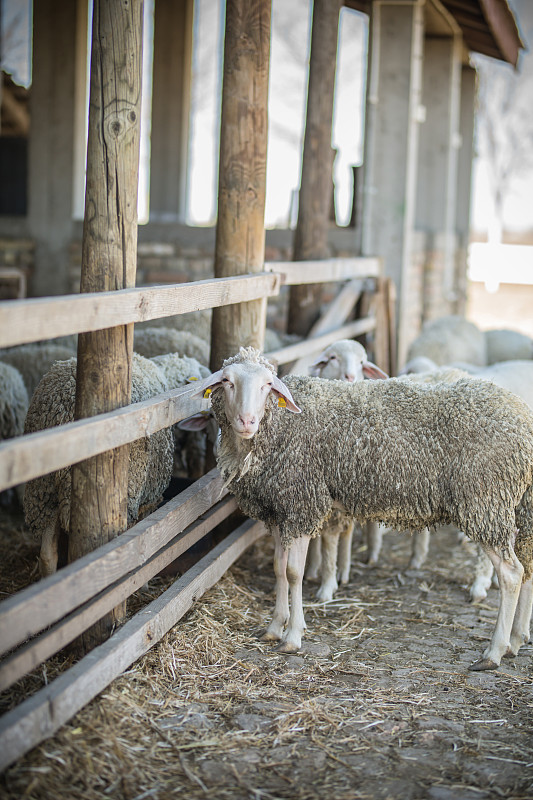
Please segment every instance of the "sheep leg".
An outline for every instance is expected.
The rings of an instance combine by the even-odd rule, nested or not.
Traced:
[[[278,648],[278,652],[293,653],[300,649],[302,636],[306,626],[304,621],[302,590],[305,563],[309,541],[309,536],[303,536],[294,540],[288,552],[287,569],[287,575],[291,596],[289,622],[282,642]]]
[[[498,668],[502,657],[507,654],[513,655],[511,643],[511,633],[520,594],[524,569],[515,554],[510,542],[506,550],[493,548],[487,545],[482,545],[493,565],[498,576],[500,587],[500,602],[496,624],[490,644],[483,653],[483,658],[472,664],[469,669],[478,671]],[[523,618],[526,614],[528,601],[525,593],[521,611],[518,616]]]
[[[472,603],[479,603],[487,597],[487,592],[491,585],[492,577],[494,569],[492,562],[479,545],[475,545],[478,552],[475,567],[474,580],[470,588],[470,597]]]
[[[339,582],[344,585],[349,582],[350,573],[354,525],[354,521],[349,521],[341,532],[338,544],[337,571],[337,577]],[[369,526],[375,523],[366,523]]]
[[[331,600],[338,587],[336,575],[337,557],[340,533],[338,526],[333,530],[328,530],[327,522],[320,536],[322,544],[322,579],[320,587],[317,592],[317,599],[324,602]]]
[[[289,618],[289,586],[287,578],[287,572],[288,552],[282,545],[278,530],[274,530],[273,535],[275,543],[274,560],[274,571],[276,579],[276,584],[275,588],[276,596],[275,606],[272,620],[263,636],[261,637],[263,641],[279,641],[282,637],[285,624]]]
[[[524,582],[521,587],[512,627],[510,641],[510,649],[505,655],[511,657],[517,655],[521,646],[529,641],[530,637],[530,626],[533,603],[533,577]]]
[[[409,564],[409,568],[415,569],[419,569],[427,559],[429,544],[429,540],[430,534],[427,528],[422,531],[414,534],[413,533],[411,558]]]
[[[367,522],[364,526],[364,530],[367,547],[367,564],[372,567],[377,565],[380,551],[381,551],[383,534],[383,527],[377,523],[371,522]]]
[[[57,521],[43,531],[39,559],[39,570],[42,577],[54,574],[57,570],[59,537],[60,533],[58,521]]]
[[[308,580],[318,580],[322,562],[322,541],[321,536],[316,536],[309,542],[307,565],[305,576]]]

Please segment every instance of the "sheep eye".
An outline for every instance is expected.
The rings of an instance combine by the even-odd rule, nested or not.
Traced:
[[[332,355],[331,355],[329,360],[332,361],[337,360],[337,356],[334,354]]]
[[[233,385],[229,380],[228,378],[223,378],[222,381],[222,383],[227,385],[228,387],[232,387]]]

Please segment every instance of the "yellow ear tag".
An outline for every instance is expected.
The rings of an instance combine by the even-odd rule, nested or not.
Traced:
[[[211,388],[207,388],[204,393],[204,398],[208,398],[212,391],[212,389]]]
[[[195,376],[192,376],[186,379],[189,381],[196,381],[199,379]]]
[[[279,397],[278,402],[278,407],[283,408],[287,406],[286,400],[282,397]]]

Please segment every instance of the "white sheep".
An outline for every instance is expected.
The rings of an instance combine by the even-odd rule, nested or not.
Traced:
[[[14,366],[22,375],[30,400],[37,385],[43,376],[56,361],[65,360],[76,355],[76,351],[67,344],[58,344],[52,341],[42,343],[36,343],[20,345],[0,351],[0,360]]]
[[[404,369],[408,379],[428,382],[445,381],[455,381],[464,377],[468,373],[481,380],[489,381],[516,394],[533,410],[533,361],[525,360],[516,360],[492,364],[482,367],[462,363],[446,368],[440,368],[428,358],[418,358],[408,363]],[[474,579],[469,589],[472,602],[479,602],[485,598],[492,582],[494,573],[492,563],[478,545]],[[413,535],[412,554],[409,564],[410,568],[420,568],[427,559],[430,535],[428,529]]]
[[[57,568],[59,539],[61,532],[68,534],[70,521],[71,469],[65,468],[29,481],[26,485],[23,504],[26,524],[40,545],[40,569],[42,575],[52,574]],[[164,429],[130,444],[127,505],[128,527],[156,508],[170,482],[173,456],[173,442],[171,429]],[[29,406],[25,426],[25,433],[31,433],[73,421],[76,384],[76,358],[56,362],[38,385]],[[168,390],[168,386],[160,367],[135,353],[132,362],[132,380],[131,403],[140,402]]]
[[[165,327],[155,327],[135,330],[134,337],[134,351],[147,358],[174,352],[194,358],[202,364],[208,364],[210,347],[207,341],[188,331],[181,331]]]
[[[475,324],[458,315],[449,315],[425,322],[421,332],[409,346],[406,360],[410,361],[420,356],[428,357],[439,366],[450,364],[457,361],[463,361],[476,365],[484,366],[487,362],[487,345],[485,336]]]
[[[338,580],[342,584],[348,583],[350,574],[354,521],[338,510],[334,510],[322,529],[321,534],[310,541],[307,560],[306,577],[311,580],[316,580],[321,573],[321,584],[317,592],[317,600],[330,601],[338,588]],[[344,339],[328,345],[309,367],[310,375],[352,383],[366,378],[373,379],[383,379],[389,377],[369,360],[365,348],[356,340]],[[369,566],[375,565],[381,544],[381,535],[379,525],[374,522],[367,522],[362,525],[363,533],[367,545]]]
[[[490,329],[483,332],[486,340],[487,356],[487,363],[488,365],[511,360],[526,360],[533,359],[533,340],[527,335],[517,331],[509,329]]]
[[[244,348],[192,391],[211,395],[213,410],[222,431],[217,461],[224,482],[237,499],[243,512],[265,523],[275,538],[276,606],[265,638],[280,640],[283,653],[299,650],[305,625],[302,601],[302,582],[309,537],[316,535],[334,505],[358,520],[372,519],[399,529],[418,530],[428,526],[453,523],[475,541],[480,542],[496,568],[500,584],[500,608],[492,639],[481,658],[470,669],[497,669],[503,656],[516,654],[529,637],[533,587],[533,413],[520,398],[489,382],[467,377],[455,383],[419,384],[396,379],[342,383],[312,377],[290,376],[281,382],[270,363],[254,348]]]

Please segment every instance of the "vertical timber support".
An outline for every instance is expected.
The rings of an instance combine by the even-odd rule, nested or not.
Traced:
[[[137,202],[141,105],[142,39],[143,0],[94,0],[92,42],[87,172],[82,254],[81,292],[96,292],[129,288],[135,285],[137,247]],[[112,539],[127,528],[127,492],[129,447],[125,445],[73,466],[69,556],[72,561]],[[133,338],[133,324],[79,335],[75,416],[77,420],[113,410],[129,403],[131,395],[131,369]],[[84,634],[82,646],[86,650],[103,640],[125,613],[121,605]]]
[[[193,0],[156,0],[154,12],[154,32],[150,188],[150,219],[154,221],[184,221],[186,209],[187,161],[191,78]]]
[[[328,233],[331,207],[333,154],[331,143],[339,16],[343,0],[314,0],[312,28],[307,110],[297,224],[294,237],[293,260],[297,261],[328,258]],[[322,293],[322,285],[307,284],[290,288],[287,331],[305,337],[319,316]]]
[[[421,115],[421,96],[424,29],[424,3],[419,0],[407,0],[400,4],[387,0],[372,3],[369,40],[369,76],[367,87],[362,215],[362,255],[382,256],[384,263],[384,275],[393,279],[396,288],[397,304],[397,331],[398,363],[402,363],[408,342],[408,281],[415,213],[418,139],[418,128]]]
[[[79,8],[77,2],[58,3],[51,0],[33,0],[33,62],[30,101],[31,122],[29,144],[28,183],[28,212],[29,232],[35,243],[35,267],[31,278],[30,291],[32,295],[57,295],[70,292],[69,277],[69,247],[73,234],[73,191],[75,103],[76,46],[77,16]]]
[[[423,321],[453,312],[456,298],[455,285],[457,176],[458,161],[462,41],[461,34],[448,36],[426,37],[424,54],[423,103],[426,110],[426,117],[420,131],[416,218],[415,223],[416,230],[424,232],[426,240],[425,249]]]
[[[454,313],[465,314],[467,302],[467,262],[470,233],[470,222],[472,179],[472,167],[474,144],[474,128],[476,85],[476,70],[472,67],[464,65],[462,69],[461,88],[460,119],[459,125],[460,133],[460,148],[458,154],[456,224],[457,247],[456,256],[456,278],[455,283],[458,296]]]
[[[222,98],[218,214],[215,251],[215,277],[225,277],[263,271],[265,235],[264,228],[268,118],[268,83],[270,46],[271,0],[227,0]],[[211,344],[211,368],[219,369],[223,360],[238,351],[239,346],[253,346],[262,350],[266,320],[266,298],[214,309]]]

